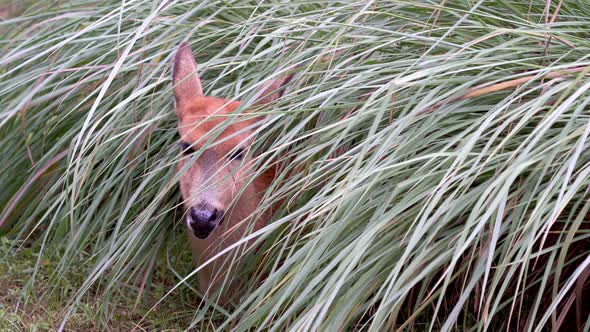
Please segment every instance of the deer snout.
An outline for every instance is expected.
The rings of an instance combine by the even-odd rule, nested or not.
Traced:
[[[191,208],[190,211],[187,222],[189,227],[195,236],[200,239],[204,239],[221,223],[223,216],[223,212],[215,208],[207,206],[204,206],[199,208]]]

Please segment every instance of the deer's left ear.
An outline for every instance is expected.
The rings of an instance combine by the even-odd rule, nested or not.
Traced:
[[[264,104],[272,102],[280,98],[283,94],[286,86],[292,79],[294,75],[290,73],[290,75],[283,76],[265,83],[261,88],[258,96],[255,102],[256,105]]]

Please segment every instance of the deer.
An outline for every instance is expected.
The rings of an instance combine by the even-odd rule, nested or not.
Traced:
[[[197,63],[188,42],[183,42],[178,48],[174,57],[172,74],[173,88],[180,141],[183,157],[179,159],[176,166],[180,176],[180,190],[183,201],[184,219],[190,243],[194,264],[200,266],[231,245],[241,240],[248,231],[257,231],[268,223],[272,213],[266,211],[252,222],[248,221],[261,203],[262,196],[275,178],[274,169],[266,169],[252,180],[252,157],[248,155],[249,148],[253,141],[255,126],[264,119],[261,115],[248,117],[237,115],[212,142],[207,143],[215,130],[237,110],[242,102],[228,99],[204,96],[201,81],[197,72]],[[211,296],[224,281],[224,276],[229,265],[221,259],[217,259],[205,266],[198,272],[199,290],[204,296]],[[253,105],[257,107],[273,102],[281,97],[292,75],[269,80],[261,86]],[[230,291],[219,296],[217,302],[226,303],[235,295]]]

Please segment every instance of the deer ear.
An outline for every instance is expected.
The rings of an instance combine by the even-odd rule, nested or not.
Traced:
[[[174,93],[177,104],[185,104],[195,98],[203,95],[201,82],[197,73],[197,65],[189,45],[185,42],[183,42],[178,49],[174,59],[173,70],[173,75]]]
[[[261,87],[260,92],[254,104],[257,105],[269,103],[274,101],[278,99],[283,95],[286,85],[290,82],[293,77],[293,73],[289,75],[283,76],[271,81],[267,82]]]

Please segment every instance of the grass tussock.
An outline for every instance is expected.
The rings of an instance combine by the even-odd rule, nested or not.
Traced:
[[[108,326],[123,288],[129,309],[145,296],[152,297],[157,284],[165,287],[158,301],[146,304],[137,323],[147,320],[176,296],[185,296],[192,317],[183,325],[202,329],[339,330],[499,330],[590,329],[590,318],[582,300],[589,295],[590,247],[590,154],[588,149],[590,129],[590,8],[585,1],[300,1],[82,1],[40,2],[12,10],[14,16],[0,21],[0,202],[0,232],[8,241],[5,257],[34,248],[35,258],[20,298],[25,302],[34,293],[50,299],[51,285],[74,273],[75,287],[63,297],[62,325],[82,310],[89,296],[97,300],[98,324]],[[279,174],[259,210],[281,203],[271,225],[252,235],[257,245],[241,250],[244,291],[240,301],[225,309],[198,297],[181,226],[182,210],[174,163],[179,159],[170,70],[174,49],[185,39],[194,49],[206,95],[250,101],[264,81],[290,71],[296,73],[282,99],[259,112],[266,115],[255,142],[257,173],[274,166]]]

